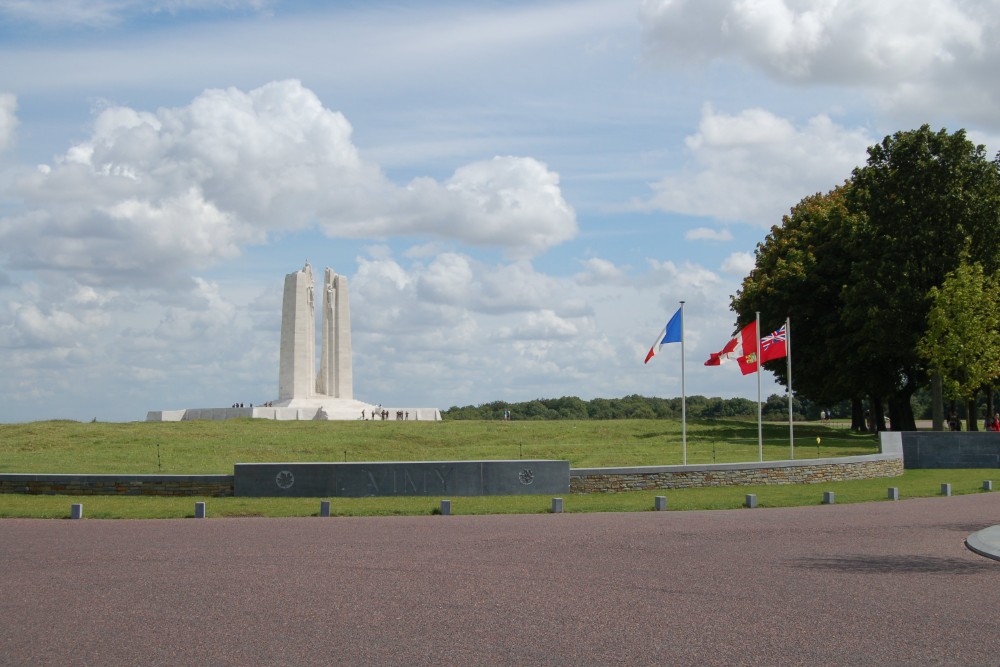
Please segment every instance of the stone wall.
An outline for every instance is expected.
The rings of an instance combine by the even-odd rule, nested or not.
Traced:
[[[44,495],[106,495],[153,496],[205,496],[218,497],[234,495],[234,475],[106,475],[95,474],[83,475],[57,474],[0,474],[0,493],[14,493]]]
[[[235,463],[235,495],[241,497],[311,497],[468,496],[562,494],[569,491],[570,465],[566,460],[518,460],[391,462],[331,462]]]
[[[907,432],[902,434],[902,442],[905,466],[909,469],[927,469],[931,468],[946,469],[1000,468],[1000,433],[992,432],[943,432]]]
[[[901,456],[879,454],[844,458],[755,463],[619,468],[570,469],[570,489],[572,493],[592,493],[704,487],[789,484],[803,484],[898,476],[904,473]]]

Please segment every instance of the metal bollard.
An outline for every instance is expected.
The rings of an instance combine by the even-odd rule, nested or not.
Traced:
[[[194,518],[198,519],[202,519],[206,518],[206,506],[205,502],[195,502]]]
[[[758,503],[756,494],[746,494],[745,501],[745,506],[748,508],[756,508]]]
[[[941,495],[946,496],[952,496],[952,488],[950,483],[941,484]]]
[[[665,511],[667,508],[667,501],[666,496],[656,496],[654,499],[654,509],[657,511]]]
[[[823,493],[823,504],[835,504],[835,493],[828,491]]]
[[[553,498],[552,501],[552,510],[551,508],[552,513],[563,513],[563,498]]]
[[[896,487],[889,487],[888,492],[888,500],[899,500],[900,495],[899,494],[899,489]]]
[[[83,519],[83,504],[71,504],[71,519]]]
[[[328,499],[324,501],[321,501],[320,510],[320,517],[329,517],[331,509],[331,503]]]
[[[451,515],[451,500],[441,500],[440,511],[442,515]]]

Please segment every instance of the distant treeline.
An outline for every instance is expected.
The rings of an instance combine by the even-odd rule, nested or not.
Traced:
[[[680,419],[682,414],[681,398],[660,398],[631,395],[621,398],[595,398],[587,402],[577,397],[563,397],[555,399],[538,399],[526,402],[512,403],[497,401],[476,406],[452,407],[442,412],[443,419],[466,420],[501,420],[508,411],[511,420],[599,419]],[[697,419],[733,417],[757,417],[757,401],[741,398],[727,399],[697,395],[686,397],[686,410],[688,418]],[[768,397],[762,408],[763,419],[779,421],[788,419],[788,397],[774,394]],[[796,420],[819,419],[821,410],[808,402],[795,398],[793,405]]]

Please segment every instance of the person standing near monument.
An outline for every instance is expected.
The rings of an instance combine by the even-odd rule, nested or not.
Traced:
[[[1000,432],[1000,413],[995,413],[991,418],[988,414],[984,421],[984,430],[987,431]]]

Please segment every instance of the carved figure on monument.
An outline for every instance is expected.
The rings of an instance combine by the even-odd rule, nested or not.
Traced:
[[[319,373],[316,379],[316,390],[318,394],[344,399],[353,399],[352,353],[350,328],[349,297],[346,277],[335,274],[330,268],[326,268],[324,278],[322,328],[322,347]]]

